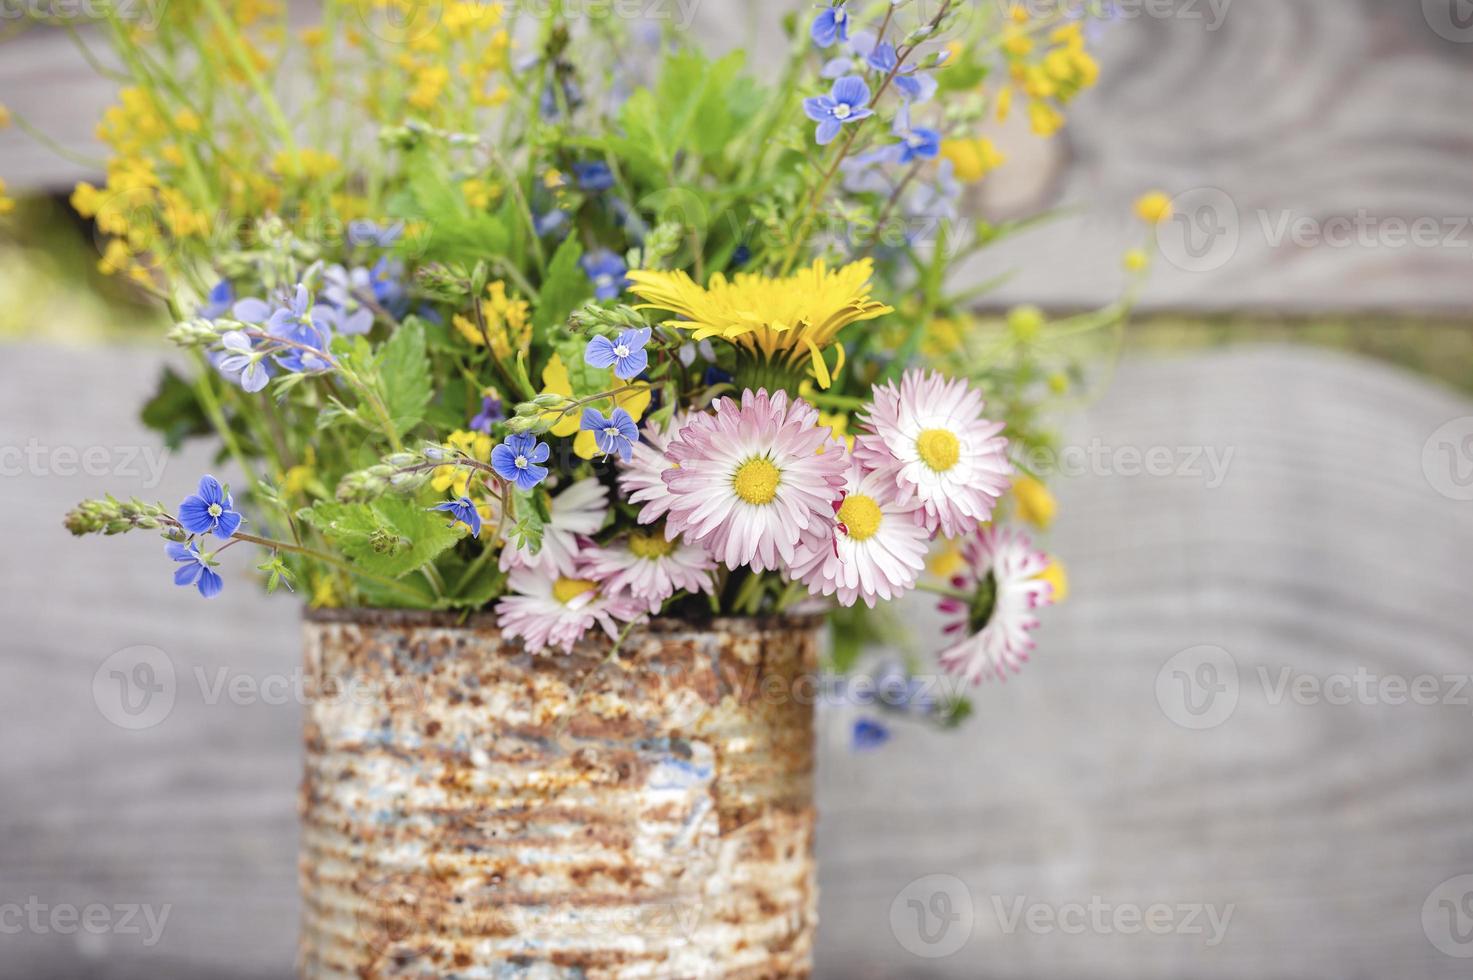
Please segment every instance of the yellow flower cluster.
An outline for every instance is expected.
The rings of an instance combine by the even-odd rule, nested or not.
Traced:
[[[1041,45],[1036,38],[1026,10],[1016,6],[1011,12],[1010,23],[1004,27],[1001,48],[1009,64],[1012,86],[999,93],[997,111],[1000,119],[1006,118],[1010,111],[1014,88],[1028,98],[1028,116],[1034,132],[1043,137],[1051,137],[1062,127],[1064,120],[1062,109],[1082,91],[1093,86],[1099,78],[1099,64],[1087,50],[1081,23],[1072,22],[1053,29]]]
[[[459,314],[453,315],[452,324],[467,341],[476,346],[486,346],[488,342],[494,356],[505,363],[513,360],[517,351],[526,349],[531,340],[531,325],[529,305],[525,300],[509,296],[504,282],[496,281],[487,286],[487,299],[481,303],[481,317],[485,329],[472,318]]]
[[[387,47],[397,53],[380,68],[405,79],[402,106],[377,89],[364,94],[368,112],[381,121],[398,121],[407,106],[417,117],[436,127],[471,131],[476,108],[500,105],[511,95],[501,78],[508,66],[511,38],[504,25],[504,5],[483,0],[455,0],[441,5],[426,5],[420,0],[356,0],[363,9],[364,22],[374,24],[374,39],[357,32],[348,33],[348,42],[376,60],[380,55],[372,40],[388,41]]]

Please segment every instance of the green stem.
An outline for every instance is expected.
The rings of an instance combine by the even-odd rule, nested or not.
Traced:
[[[345,561],[320,551],[303,546],[261,537],[237,531],[231,538],[271,549],[301,555],[342,570],[351,575],[374,581],[419,600],[424,598],[422,594],[394,579],[354,567]]]
[[[292,155],[296,154],[296,144],[292,134],[291,127],[280,105],[256,68],[234,22],[230,18],[218,0],[201,0],[206,12],[220,31],[238,66],[261,101],[264,108],[283,141],[284,146]]]

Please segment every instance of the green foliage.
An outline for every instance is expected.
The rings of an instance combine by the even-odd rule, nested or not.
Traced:
[[[552,327],[564,322],[570,314],[592,296],[593,291],[591,283],[579,264],[584,250],[572,236],[564,240],[552,257],[539,296],[532,322],[534,343],[543,342]]]
[[[144,405],[141,414],[143,424],[163,437],[166,445],[172,450],[178,449],[186,439],[211,434],[213,428],[192,386],[170,366],[164,370],[154,394]]]
[[[416,243],[422,261],[470,262],[506,253],[513,237],[502,217],[471,208],[460,189],[450,178],[449,163],[444,154],[433,152],[433,142],[428,141],[409,153],[404,165],[406,184],[403,191],[390,202],[390,212],[398,217],[422,223],[430,230]]]
[[[382,384],[386,409],[393,424],[401,437],[419,424],[433,395],[430,361],[426,353],[425,324],[419,317],[410,316],[396,329],[382,349],[379,360],[379,374]]]
[[[297,516],[322,533],[334,547],[369,574],[398,578],[423,566],[454,545],[461,537],[460,531],[448,525],[445,515],[429,510],[421,503],[399,497],[386,497],[371,503],[344,504],[333,501],[320,501],[312,507],[299,511]]]

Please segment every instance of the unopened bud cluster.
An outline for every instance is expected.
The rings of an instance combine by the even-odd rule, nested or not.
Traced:
[[[531,433],[537,435],[545,434],[559,421],[563,412],[575,403],[568,396],[552,393],[543,393],[528,401],[519,403],[514,407],[515,414],[505,424],[508,431],[513,434]]]
[[[183,537],[182,533],[174,535],[180,526],[161,504],[147,504],[135,498],[127,501],[120,501],[110,495],[105,498],[84,501],[68,513],[64,520],[65,527],[74,535],[96,534],[115,535],[138,529],[147,530],[163,530],[174,536]]]

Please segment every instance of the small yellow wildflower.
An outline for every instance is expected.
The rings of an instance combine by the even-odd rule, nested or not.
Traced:
[[[1013,98],[1013,91],[1011,87],[1004,87],[998,92],[996,116],[999,123],[1004,122],[1009,118],[1011,110]]]
[[[1013,308],[1009,313],[1007,319],[1009,328],[1018,342],[1026,344],[1033,341],[1046,324],[1046,317],[1038,307],[1031,305],[1023,305]]]
[[[565,183],[565,178],[561,171],[554,169],[550,169],[543,175],[543,183],[545,188],[550,189],[556,189],[562,187]]]
[[[4,104],[0,104],[0,129],[4,129],[10,126],[12,122],[12,116],[10,110]]]
[[[446,446],[460,451],[471,458],[481,462],[489,462],[493,443],[489,434],[476,431],[459,430],[450,434],[445,441]],[[462,466],[444,466],[436,469],[432,477],[431,484],[436,491],[443,492],[449,489],[452,496],[458,497],[467,495],[474,471]]]
[[[941,143],[940,151],[942,158],[952,161],[955,178],[965,183],[977,182],[1004,163],[1005,159],[989,138],[969,138],[947,139]]]
[[[1141,196],[1135,203],[1135,212],[1140,219],[1148,224],[1159,225],[1170,219],[1173,209],[1171,198],[1162,191],[1152,191]]]
[[[1057,503],[1047,486],[1038,480],[1028,475],[1019,475],[1013,482],[1012,493],[1019,517],[1045,531],[1052,523],[1057,513]]]
[[[330,576],[324,576],[312,582],[312,593],[309,605],[314,608],[336,608],[340,603],[334,583]]]
[[[1125,269],[1132,272],[1140,272],[1149,268],[1150,260],[1149,254],[1144,250],[1139,248],[1132,248],[1125,253],[1124,260]]]
[[[1045,102],[1035,101],[1030,103],[1029,110],[1030,124],[1036,135],[1046,138],[1053,136],[1061,129],[1064,123],[1064,117],[1057,109]]]
[[[11,198],[7,196],[6,189],[6,184],[3,178],[0,178],[0,216],[8,214],[14,210],[16,202]]]
[[[943,538],[927,562],[928,571],[937,578],[948,579],[962,571],[966,563],[961,551],[961,547],[958,539],[947,539]]]
[[[197,133],[201,127],[201,122],[198,115],[192,109],[184,108],[177,111],[173,117],[173,121],[176,128],[185,133]]]
[[[1062,562],[1055,556],[1049,556],[1049,565],[1036,577],[1048,583],[1052,588],[1052,602],[1056,605],[1061,604],[1068,598],[1069,592],[1068,578],[1066,569]]]
[[[1054,372],[1048,376],[1047,382],[1052,393],[1058,395],[1062,395],[1068,391],[1070,384],[1068,377],[1064,374],[1060,372]]]
[[[501,188],[494,183],[476,178],[472,178],[462,182],[461,187],[462,192],[467,202],[474,210],[485,210],[501,196]]]

